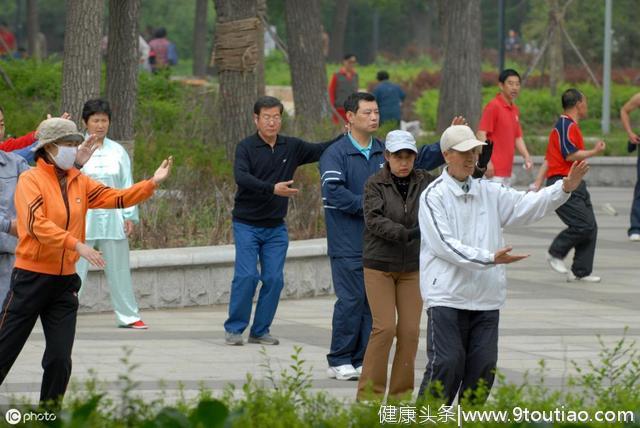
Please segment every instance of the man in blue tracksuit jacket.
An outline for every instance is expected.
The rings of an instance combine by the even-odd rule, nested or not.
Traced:
[[[344,104],[351,131],[325,150],[319,164],[327,233],[328,249],[332,272],[332,278],[337,300],[335,304],[332,325],[332,336],[330,352],[327,356],[329,366],[328,376],[340,380],[358,379],[372,324],[371,314],[366,298],[363,274],[362,254],[364,222],[363,215],[363,197],[365,182],[384,165],[384,143],[373,137],[379,125],[379,113],[375,97],[368,93],[358,92],[349,96]],[[416,168],[431,170],[445,163],[438,143],[422,147],[416,160]]]

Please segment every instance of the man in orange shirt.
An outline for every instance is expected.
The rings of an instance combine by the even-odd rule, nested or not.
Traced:
[[[516,70],[506,69],[499,74],[499,84],[500,92],[485,107],[482,114],[476,135],[480,141],[492,140],[494,144],[492,157],[485,174],[486,177],[506,185],[510,185],[515,148],[521,154],[524,160],[524,165],[527,170],[531,170],[533,163],[524,141],[519,119],[519,109],[514,103],[520,91],[520,77]]]
[[[329,85],[329,95],[331,104],[339,115],[338,117],[334,112],[333,118],[333,122],[337,124],[343,123],[347,123],[346,111],[344,105],[344,103],[350,94],[358,92],[359,78],[354,66],[358,63],[354,54],[348,54],[344,56],[343,65],[338,72],[334,74]]]
[[[559,217],[568,227],[555,238],[548,251],[547,259],[552,269],[567,276],[567,281],[600,282],[601,278],[592,274],[597,235],[597,223],[586,184],[583,180],[566,203],[556,210]],[[564,111],[556,123],[550,134],[544,163],[538,177],[546,175],[546,185],[549,186],[567,176],[572,164],[603,153],[606,146],[605,141],[598,141],[592,150],[585,150],[582,134],[578,125],[580,119],[586,118],[588,111],[587,97],[576,89],[571,88],[562,93],[562,106]],[[566,267],[563,260],[572,248],[576,250],[570,272]]]

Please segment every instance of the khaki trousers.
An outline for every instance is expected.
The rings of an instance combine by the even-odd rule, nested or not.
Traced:
[[[389,354],[395,336],[397,340],[389,385],[389,397],[399,397],[414,390],[414,368],[419,339],[419,328],[423,304],[419,287],[419,271],[411,272],[386,272],[364,268],[364,275],[366,292],[373,318],[373,326],[364,358],[362,374],[359,381],[357,399],[382,398],[386,391]]]

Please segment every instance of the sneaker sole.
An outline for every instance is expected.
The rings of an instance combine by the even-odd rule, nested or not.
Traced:
[[[249,338],[248,341],[248,343],[256,344],[269,345],[279,345],[279,341],[274,342],[270,342],[253,339]]]
[[[359,379],[359,375],[355,374],[350,376],[340,375],[332,371],[328,371],[327,374],[330,379],[335,379],[341,381],[346,381],[357,380]]]
[[[548,264],[553,271],[557,273],[564,274],[568,274],[568,269],[559,269],[553,266],[553,265],[550,260],[547,260]]]
[[[231,342],[225,341],[225,344],[231,346],[243,346],[243,343],[241,342]]]

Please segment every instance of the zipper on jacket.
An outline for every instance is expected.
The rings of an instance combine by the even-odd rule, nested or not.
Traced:
[[[61,190],[61,195],[65,204],[66,211],[67,215],[66,225],[65,226],[65,230],[68,230],[70,218],[70,212],[68,198],[69,183],[65,180],[65,186],[67,187],[65,192],[62,192],[62,187]],[[61,260],[61,264],[60,275],[62,275],[64,267],[64,257],[66,252],[66,248],[63,248],[63,251]]]

